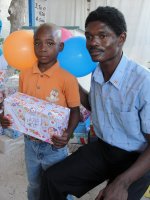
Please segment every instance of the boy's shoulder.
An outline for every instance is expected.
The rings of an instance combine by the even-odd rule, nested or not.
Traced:
[[[76,77],[72,74],[66,70],[64,69],[60,66],[59,71],[60,75],[64,77],[66,79],[67,78],[71,79],[69,78],[73,79],[71,78],[76,79]]]
[[[24,69],[20,71],[20,74],[23,76],[28,76],[32,74],[33,72],[33,67],[29,67],[31,68]]]

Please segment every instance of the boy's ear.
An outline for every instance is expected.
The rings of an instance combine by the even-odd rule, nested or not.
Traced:
[[[59,48],[59,52],[61,52],[63,50],[64,46],[64,42],[60,42]]]

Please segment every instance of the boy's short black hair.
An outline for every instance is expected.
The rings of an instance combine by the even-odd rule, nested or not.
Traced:
[[[105,6],[107,7],[102,7],[100,6],[95,10],[91,12],[90,13],[87,18],[85,22],[85,29],[89,23],[93,21],[99,21],[103,22],[109,26],[115,33],[118,37],[121,33],[126,32],[127,32],[127,28],[124,16],[123,15],[119,10],[113,7]]]

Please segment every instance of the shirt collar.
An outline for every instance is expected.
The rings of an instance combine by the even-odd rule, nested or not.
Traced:
[[[36,74],[40,74],[45,75],[49,77],[60,67],[58,62],[56,62],[53,66],[49,67],[51,68],[45,71],[46,72],[41,72],[38,67],[38,63],[36,63],[33,67],[33,73]]]
[[[128,63],[126,56],[123,55],[117,67],[109,81],[117,88],[120,89],[122,84],[125,73],[126,65],[127,67],[127,61]]]
[[[109,81],[110,82],[117,88],[120,89],[121,87],[124,75],[127,64],[127,57],[123,55],[117,67]],[[92,76],[93,79],[97,82],[101,84],[105,83],[104,82],[104,80],[103,75],[101,70],[100,65],[98,65],[95,70]]]

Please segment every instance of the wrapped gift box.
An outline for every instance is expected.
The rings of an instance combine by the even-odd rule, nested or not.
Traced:
[[[4,110],[5,116],[6,116],[10,118],[12,122],[12,129],[19,131],[26,134],[44,141],[50,143],[52,143],[51,138],[53,134],[61,136],[63,133],[64,129],[66,129],[68,125],[69,116],[70,112],[70,109],[58,105],[52,104],[48,102],[22,93],[16,92],[16,93],[4,99]]]
[[[3,87],[5,80],[6,82],[7,76],[7,70],[0,70],[0,88]]]
[[[0,110],[3,110],[3,104],[4,98],[8,97],[9,96],[18,91],[19,81],[19,75],[17,74],[12,75],[9,71],[10,70],[5,70],[5,71],[3,70],[4,74],[3,72],[3,79],[2,79],[3,81],[2,82],[0,78]],[[2,130],[4,129],[1,126],[0,128],[0,135],[6,135],[11,138],[14,139],[15,139],[21,136],[23,134],[15,130],[9,129]]]
[[[17,74],[15,74],[9,77],[8,78],[5,82],[4,85],[4,89],[5,97],[7,97],[13,94],[18,91],[19,85],[19,75]]]
[[[18,91],[19,83],[19,75],[13,75],[9,77],[10,74],[9,74],[8,70],[2,70],[4,71],[0,71],[0,103],[2,103],[5,97],[9,97],[8,96],[13,94]]]
[[[89,133],[90,129],[90,118],[87,119],[87,120],[83,122],[79,122],[79,123],[75,130],[74,131],[73,135],[74,135],[72,139],[71,137],[70,143],[75,144],[87,144],[88,142]]]

